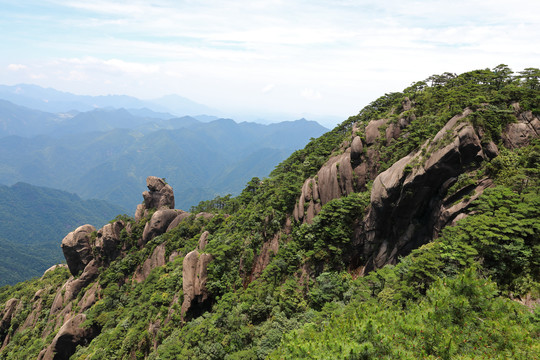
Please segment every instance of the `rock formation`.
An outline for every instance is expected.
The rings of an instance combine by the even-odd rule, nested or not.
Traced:
[[[155,212],[152,216],[149,222],[146,223],[142,237],[139,245],[144,245],[153,238],[166,232],[168,228],[171,223],[179,214],[178,210],[170,209],[162,209]]]
[[[138,221],[148,215],[148,211],[152,209],[174,209],[175,204],[174,199],[174,193],[172,187],[166,183],[163,179],[153,176],[149,176],[146,180],[148,191],[143,192],[143,203],[138,205],[135,214],[135,220]]]
[[[209,297],[209,294],[206,288],[207,274],[207,267],[213,257],[207,253],[199,253],[199,251],[203,251],[207,241],[208,233],[204,232],[200,237],[198,249],[193,250],[184,257],[183,264],[183,270],[182,274],[183,280],[183,288],[184,300],[181,308],[182,316],[186,317],[188,311],[195,312],[204,306]]]
[[[150,257],[146,259],[142,266],[139,266],[135,272],[134,277],[135,275],[135,281],[139,283],[144,281],[149,275],[152,269],[166,264],[165,253],[165,242],[156,247]]]
[[[374,180],[371,196],[371,206],[363,226],[363,230],[357,241],[362,250],[362,256],[368,260],[366,266],[368,270],[381,267],[385,264],[396,262],[398,256],[406,254],[432,237],[435,224],[439,221],[438,228],[443,227],[439,218],[446,190],[467,167],[474,162],[479,163],[485,158],[480,139],[471,125],[460,121],[468,115],[469,110],[451,119],[438,133],[433,140],[414,153],[403,158],[381,174]],[[448,222],[452,217],[447,213]]]
[[[78,345],[86,345],[97,333],[97,329],[93,328],[83,328],[82,325],[86,319],[86,315],[82,314],[78,314],[72,319],[63,324],[50,345],[40,353],[38,360],[68,360],[75,351]]]
[[[84,225],[79,227],[74,231],[69,233],[62,241],[62,250],[70,271],[74,275],[78,275],[93,258],[91,242],[92,233],[97,230],[91,225]]]
[[[121,246],[120,241],[120,232],[124,229],[126,225],[123,221],[115,221],[115,222],[107,224],[104,227],[97,231],[97,234],[95,243],[95,247],[101,259],[107,262],[109,262],[113,260],[119,255]]]

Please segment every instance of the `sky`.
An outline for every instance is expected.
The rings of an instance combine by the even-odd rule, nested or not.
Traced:
[[[116,1],[0,0],[0,83],[6,85],[28,83],[83,95],[125,94],[149,100],[170,94],[176,94],[219,110],[221,114],[242,120],[270,119],[274,121],[307,117],[331,127],[357,113],[366,105],[385,93],[400,91],[413,83],[444,72],[460,73],[505,64],[516,72],[528,67],[540,67],[540,0],[455,0],[451,1],[429,0],[264,0],[234,1],[196,0]]]

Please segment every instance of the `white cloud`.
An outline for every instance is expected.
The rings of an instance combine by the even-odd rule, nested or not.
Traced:
[[[320,92],[315,90],[311,88],[306,88],[301,92],[301,96],[309,100],[318,100],[322,98],[322,96]]]
[[[13,71],[17,71],[27,69],[27,66],[22,64],[10,64],[7,66],[8,70]]]
[[[345,117],[357,112],[365,105],[385,92],[397,91],[434,73],[459,72],[506,63],[516,71],[540,63],[540,49],[534,46],[540,37],[537,15],[540,11],[540,1],[515,0],[511,3],[502,0],[474,1],[419,0],[407,2],[395,0],[321,0],[181,1],[163,0],[73,1],[49,0],[59,11],[43,14],[7,14],[5,18],[11,31],[2,35],[4,39],[22,43],[18,50],[7,51],[0,63],[5,72],[1,77],[16,84],[30,78],[30,73],[46,75],[41,84],[79,93],[121,93],[150,98],[174,92],[217,108],[251,106],[256,109],[275,109],[277,105],[282,111],[338,114]]]
[[[275,84],[271,83],[272,84],[268,84],[261,89],[261,92],[265,94],[265,93],[269,93],[270,92],[275,88]]]

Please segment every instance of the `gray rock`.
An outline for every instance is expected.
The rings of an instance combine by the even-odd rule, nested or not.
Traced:
[[[75,352],[78,345],[86,346],[97,334],[97,330],[93,328],[81,328],[82,325],[86,319],[86,314],[79,314],[64,323],[50,345],[39,355],[38,360],[68,360]]]
[[[212,259],[211,255],[206,253],[200,254],[197,249],[186,255],[183,262],[183,288],[184,300],[181,309],[182,316],[185,318],[187,313],[195,305],[201,306],[208,298],[209,294],[206,288],[207,274],[207,267]]]
[[[69,269],[73,275],[78,275],[93,258],[91,243],[91,235],[96,229],[91,225],[84,225],[79,227],[74,231],[69,233],[62,241],[61,247]]]
[[[171,209],[163,209],[155,212],[152,217],[148,223],[146,223],[140,245],[144,245],[153,238],[166,232],[167,229],[170,224],[179,214],[177,210]]]
[[[149,191],[143,192],[143,203],[138,206],[135,213],[135,220],[138,221],[148,214],[148,211],[152,209],[174,209],[175,204],[173,188],[162,179],[154,176],[149,176],[147,179],[147,185]]]

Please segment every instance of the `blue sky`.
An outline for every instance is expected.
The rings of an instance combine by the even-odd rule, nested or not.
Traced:
[[[265,0],[237,1],[188,0],[184,1],[102,1],[21,0],[17,2],[0,0],[0,42],[2,49],[0,60],[0,84],[30,83],[80,94],[126,94],[149,100],[168,94],[177,94],[212,107],[240,120],[260,118],[289,120],[304,116],[315,118],[329,127],[355,113],[383,93],[401,90],[414,82],[442,72],[460,72],[506,64],[516,72],[528,67],[540,67],[540,0],[432,1]]]

